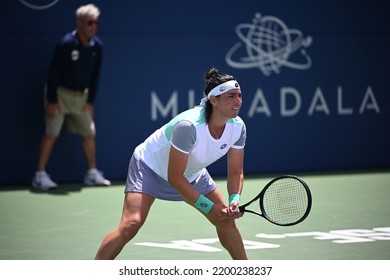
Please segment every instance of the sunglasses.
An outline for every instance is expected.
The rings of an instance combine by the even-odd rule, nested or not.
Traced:
[[[87,21],[88,26],[96,25],[97,27],[99,25],[99,21],[97,20],[91,20]]]

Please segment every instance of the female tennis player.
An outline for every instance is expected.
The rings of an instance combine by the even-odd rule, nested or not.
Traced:
[[[200,105],[181,113],[148,137],[143,143],[136,147],[130,161],[125,190],[125,197],[121,221],[119,225],[106,235],[94,259],[115,259],[124,247],[137,233],[145,221],[151,206],[156,199],[176,201],[185,201],[199,211],[215,226],[220,242],[229,253],[232,259],[247,259],[241,235],[235,223],[235,219],[240,217],[244,214],[235,211],[239,204],[244,178],[243,168],[244,148],[246,137],[246,127],[243,121],[238,115],[242,102],[242,94],[239,84],[233,76],[222,73],[213,67],[205,75],[205,96]],[[227,154],[228,167],[227,174],[227,188],[229,196],[229,201],[227,205],[221,191],[209,174],[206,167],[220,158]]]

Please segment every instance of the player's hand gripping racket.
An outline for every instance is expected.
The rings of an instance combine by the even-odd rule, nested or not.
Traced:
[[[284,226],[290,226],[295,225],[303,221],[308,215],[311,209],[312,200],[310,191],[306,183],[301,179],[292,175],[284,175],[276,178],[269,182],[259,194],[254,199],[247,203],[238,207],[237,211],[250,213],[258,215],[277,225]],[[260,211],[262,212],[258,212],[246,209],[250,204],[258,200],[259,201]]]

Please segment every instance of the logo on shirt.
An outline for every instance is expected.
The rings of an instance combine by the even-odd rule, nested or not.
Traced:
[[[76,61],[79,59],[80,55],[79,51],[77,50],[73,50],[71,53],[71,60]]]
[[[227,144],[223,144],[220,148],[221,150],[227,147]]]

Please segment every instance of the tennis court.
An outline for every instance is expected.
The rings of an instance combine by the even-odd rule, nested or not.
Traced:
[[[301,224],[290,227],[282,227],[274,225],[254,215],[247,214],[237,222],[242,234],[250,259],[279,260],[390,260],[390,172],[386,171],[377,172],[355,172],[344,174],[297,174],[307,182],[311,189],[313,198],[312,210],[308,218]],[[119,182],[109,187],[85,187],[80,184],[61,185],[59,189],[48,193],[31,191],[30,186],[0,187],[0,260],[84,260],[93,259],[103,236],[119,222],[123,199],[123,182]],[[226,260],[230,259],[226,251],[222,249],[212,226],[198,213],[184,203],[160,201],[156,200],[146,223],[137,236],[123,250],[117,259],[151,260]],[[243,203],[253,198],[266,183],[275,176],[269,175],[247,177],[241,201]],[[225,191],[225,180],[220,179],[216,183]]]

